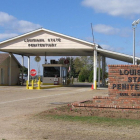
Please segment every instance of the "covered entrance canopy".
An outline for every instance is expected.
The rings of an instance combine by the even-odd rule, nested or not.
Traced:
[[[44,56],[46,51],[47,55],[48,56],[92,56],[93,54],[93,49],[95,48],[95,44],[91,43],[75,38],[58,33],[54,32],[42,28],[22,35],[16,37],[2,42],[0,42],[0,51],[9,52],[26,56]]]
[[[94,56],[94,86],[96,86],[96,81],[97,61],[97,55],[102,56],[102,70],[103,68],[102,79],[103,83],[105,82],[103,76],[104,78],[105,64],[105,57],[107,57],[127,62],[132,63],[133,59],[133,57],[128,55],[123,54],[110,51],[102,49],[98,44],[95,44],[72,37],[58,33],[48,30],[42,28],[19,36],[0,42],[0,51],[12,53],[24,56],[28,56],[28,72],[29,74],[30,67],[30,56],[79,56]],[[136,58],[137,63],[140,63],[140,58]],[[23,60],[22,64],[25,61]],[[29,75],[28,76],[28,81],[29,79]]]

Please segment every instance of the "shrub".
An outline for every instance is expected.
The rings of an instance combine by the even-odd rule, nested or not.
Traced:
[[[93,69],[90,73],[89,77],[88,81],[89,79],[89,82],[93,82]]]
[[[90,71],[85,68],[82,68],[79,74],[79,81],[82,82],[88,81],[89,77],[88,79]]]
[[[85,82],[85,76],[83,75],[79,75],[79,82]]]

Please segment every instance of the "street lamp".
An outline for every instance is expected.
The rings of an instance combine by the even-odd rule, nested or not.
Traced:
[[[140,23],[140,19],[137,19],[139,20],[135,20],[132,24],[133,30],[133,65],[135,65],[135,29],[138,23],[139,24]]]

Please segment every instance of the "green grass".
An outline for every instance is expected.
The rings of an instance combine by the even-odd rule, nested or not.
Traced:
[[[44,117],[57,120],[69,121],[78,122],[93,124],[109,125],[110,126],[127,126],[131,125],[136,126],[140,126],[140,120],[127,119],[119,118],[120,119],[116,118],[111,118],[101,117],[91,116],[93,117],[89,116],[76,116],[60,115],[47,115]]]

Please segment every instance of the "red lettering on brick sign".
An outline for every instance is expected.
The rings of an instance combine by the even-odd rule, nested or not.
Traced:
[[[32,76],[36,76],[37,73],[35,69],[31,69],[30,72],[31,77]]]

